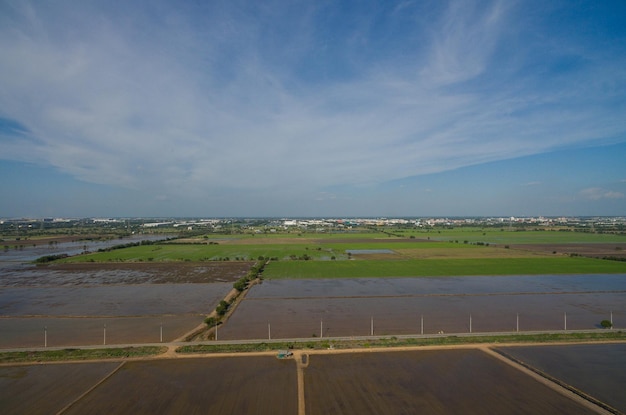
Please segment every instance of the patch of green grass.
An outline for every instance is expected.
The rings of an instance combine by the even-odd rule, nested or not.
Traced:
[[[175,350],[178,353],[184,354],[205,353],[220,353],[243,352],[258,352],[284,350],[291,349],[294,345],[294,343],[281,342],[269,343],[262,342],[260,343],[236,344],[218,344],[214,345],[210,344],[191,345],[182,346]]]
[[[561,257],[513,258],[445,259],[385,260],[322,261],[294,261],[272,262],[265,267],[264,278],[269,279],[339,278],[380,277],[458,276],[469,275],[529,275],[552,274],[579,274],[626,273],[626,262],[609,261],[582,257]]]
[[[236,244],[232,245],[182,244],[155,244],[147,246],[138,246],[104,252],[100,252],[67,258],[58,262],[130,262],[153,261],[159,262],[168,261],[205,261],[229,259],[257,260],[259,256],[279,259],[280,260],[289,259],[293,254],[297,259],[306,255],[312,259],[324,259],[332,254],[314,245],[288,244],[266,244],[250,245]]]
[[[427,231],[415,230],[409,230],[399,233],[402,237],[408,237],[413,236],[417,239],[427,239],[439,241],[446,241],[455,240],[473,242],[483,242],[493,244],[556,244],[579,243],[601,243],[626,242],[626,235],[594,233],[590,232],[578,232],[571,230],[526,230],[522,231],[516,230],[510,230],[506,227],[502,228],[482,228],[470,227],[462,228],[444,229],[436,229]]]
[[[8,352],[0,352],[0,363],[40,362],[59,361],[86,360],[113,359],[133,357],[139,357],[152,356],[164,353],[167,349],[166,347],[154,346],[141,346],[139,347],[115,348],[93,349],[76,349],[70,348],[58,350],[32,351]]]
[[[531,343],[578,342],[609,341],[626,341],[626,332],[620,331],[604,330],[606,331],[533,334],[520,334],[492,336],[488,335],[482,336],[446,336],[422,338],[402,338],[392,337],[386,338],[350,340],[314,339],[297,342],[258,343],[235,345],[214,345],[208,344],[183,346],[177,349],[176,353],[187,354],[216,353],[227,353],[273,351],[292,349],[301,349],[322,350],[331,347],[337,349],[364,348],[418,346],[436,346],[467,344]]]
[[[395,242],[383,240],[381,241],[375,241],[373,240],[369,242],[360,241],[352,243],[340,242],[342,243],[328,243],[323,245],[323,248],[332,249],[338,252],[344,252],[347,250],[374,250],[387,249],[391,250],[402,249],[422,249],[426,250],[431,249],[480,249],[481,247],[474,245],[442,241],[428,241],[421,242],[403,241]]]

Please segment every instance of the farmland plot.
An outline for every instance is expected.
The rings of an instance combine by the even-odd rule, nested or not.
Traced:
[[[132,414],[136,415],[161,413],[172,414],[225,414],[292,415],[297,413],[297,387],[295,366],[293,360],[279,360],[272,356],[261,357],[207,358],[202,359],[162,360],[126,363],[117,373],[67,411],[66,414]]]
[[[589,344],[583,345],[546,346],[528,347],[511,347],[501,348],[505,353],[514,357],[600,400],[622,412],[626,412],[626,396],[623,392],[626,385],[626,344]]]
[[[8,366],[0,367],[0,411],[5,414],[28,414],[32,415],[56,413],[82,395],[93,385],[121,364],[118,362],[107,362],[103,363],[83,363],[67,364]]]
[[[518,414],[529,413],[562,414],[588,414],[595,413],[502,362],[492,358],[478,350],[448,350],[444,351],[429,351],[324,355],[311,355],[308,367],[304,370],[306,411],[307,415],[328,414],[387,414],[391,415],[424,413],[433,414]]]

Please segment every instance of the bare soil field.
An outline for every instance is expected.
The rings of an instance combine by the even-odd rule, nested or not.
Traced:
[[[433,259],[442,258],[453,259],[476,258],[525,258],[551,255],[553,254],[539,250],[535,251],[527,250],[508,249],[501,247],[493,247],[483,247],[476,249],[455,249],[439,248],[422,249],[418,248],[412,249],[400,249],[394,250],[403,257],[414,259]]]
[[[120,284],[158,284],[177,283],[181,284],[196,283],[233,282],[245,275],[254,263],[246,261],[218,262],[197,262],[167,262],[81,263],[55,264],[16,268],[4,270],[0,282],[0,286],[47,286],[95,284],[99,285]]]
[[[46,414],[55,414],[71,403],[118,366],[120,362],[107,362],[105,363],[88,363],[6,366],[0,367],[0,411],[4,414],[27,414],[31,415]]]
[[[176,360],[159,360],[128,362],[101,385],[70,408],[65,414],[158,414],[225,414],[292,415],[297,413],[297,388],[295,364],[292,360],[280,360],[268,355],[268,357],[197,358]]]
[[[353,259],[376,260],[390,260],[399,259],[397,260],[405,259],[406,256],[402,254],[398,251],[387,253],[377,253],[369,254],[371,253],[363,254],[352,254],[351,257]]]
[[[623,390],[626,385],[626,344],[587,344],[583,345],[553,346],[515,347],[498,348],[508,354],[539,370],[562,381],[571,386],[588,394],[622,412],[626,414],[626,395]]]
[[[327,414],[388,414],[392,415],[425,413],[432,414],[523,414],[528,413],[561,414],[590,414],[594,412],[580,405],[504,363],[489,356],[478,350],[444,350],[384,353],[361,353],[330,355],[309,355],[308,367],[304,368],[306,415]]]
[[[575,254],[583,256],[600,258],[607,257],[626,258],[626,243],[574,243],[570,244],[511,244],[510,249],[532,252],[536,252],[556,254]]]
[[[428,239],[414,238],[399,238],[393,237],[395,238],[323,238],[313,239],[313,242],[319,244],[374,244],[379,243],[384,245],[388,244],[392,245],[398,243],[413,243],[417,244],[425,242],[431,243],[436,242]]]

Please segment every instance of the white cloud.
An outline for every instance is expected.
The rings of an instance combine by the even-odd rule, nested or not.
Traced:
[[[268,6],[258,16],[242,7],[221,6],[199,16],[185,9],[112,10],[72,4],[58,11],[38,5],[17,10],[5,5],[6,16],[0,20],[0,116],[20,122],[30,130],[27,139],[4,138],[2,158],[50,164],[84,181],[153,190],[168,195],[193,192],[216,192],[220,189],[314,188],[375,183],[537,153],[615,135],[626,130],[619,108],[612,110],[601,105],[579,108],[592,92],[589,86],[579,86],[578,76],[593,78],[598,73],[618,80],[624,59],[616,57],[571,79],[561,79],[565,88],[532,88],[538,82],[533,73],[509,83],[494,56],[504,35],[516,19],[510,3],[461,3],[453,3],[432,22],[413,57],[388,57],[381,61],[346,50],[359,68],[351,78],[330,73],[328,79],[309,83],[299,68],[307,64],[318,29],[313,9],[287,16]],[[351,30],[367,40],[371,22]],[[281,30],[288,31],[284,51],[278,41]],[[501,79],[495,86],[480,79]],[[523,52],[524,44],[509,45]]]
[[[580,195],[585,199],[591,200],[612,199],[622,199],[626,197],[623,193],[609,190],[597,187],[587,188],[580,191]]]

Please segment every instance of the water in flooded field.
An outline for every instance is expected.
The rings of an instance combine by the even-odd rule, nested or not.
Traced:
[[[252,339],[308,337],[420,334],[552,330],[599,328],[599,322],[612,316],[616,328],[626,327],[626,275],[546,275],[542,276],[513,276],[414,278],[382,278],[311,280],[268,280],[253,287],[226,324],[219,328],[219,339]],[[166,317],[183,318],[186,330],[193,329],[210,312],[232,287],[232,282],[181,284],[128,283],[134,281],[153,281],[154,275],[140,269],[113,269],[81,272],[33,270],[3,274],[9,285],[0,286],[0,347],[12,347],[24,340],[24,346],[41,343],[41,328],[56,318],[59,337],[71,345],[98,338],[103,319],[117,319],[123,329],[118,332],[121,341],[143,341],[154,336],[156,321]],[[143,333],[143,322],[140,316],[150,319],[148,334]],[[208,275],[221,272],[203,267],[201,272]],[[173,270],[161,270],[173,273],[169,278],[178,278]],[[185,316],[194,317],[188,323]]]
[[[584,344],[580,345],[520,347],[508,347],[500,349],[506,353],[530,365],[610,405],[619,411],[626,412],[626,396],[623,392],[626,381],[626,344]]]
[[[166,239],[168,235],[134,235],[129,237],[103,240],[80,240],[78,235],[76,241],[53,243],[38,245],[34,243],[30,244],[29,241],[21,241],[25,245],[16,247],[14,241],[5,241],[0,248],[0,267],[11,267],[18,263],[33,261],[42,256],[63,254],[72,255],[76,255],[86,251],[94,252],[98,250],[112,247],[118,245],[148,241],[156,241]]]
[[[417,334],[517,331],[589,329],[599,328],[599,321],[613,317],[615,327],[626,327],[626,275],[593,275],[559,276],[542,276],[407,278],[394,278],[335,280],[289,280],[267,281],[253,288],[226,325],[220,331],[220,339],[248,339],[326,336],[338,337],[346,336]]]
[[[220,302],[232,287],[232,283],[214,283],[210,284],[154,284],[128,285],[48,287],[34,287],[0,288],[0,315],[6,317],[39,316],[136,316],[174,314],[206,314],[212,305]]]
[[[13,266],[0,268],[0,348],[44,346],[46,337],[48,346],[71,346],[103,344],[106,324],[106,344],[155,342],[173,340],[198,326],[232,288],[232,279],[247,269],[246,265],[224,269],[207,264],[196,266],[185,264],[134,264],[139,266],[108,264],[95,267],[80,265],[67,269],[56,267]]]
[[[294,298],[317,297],[374,296],[394,296],[455,294],[537,293],[579,292],[602,291],[626,291],[626,274],[583,274],[581,275],[541,275],[519,276],[472,276],[450,277],[388,278],[328,279],[294,280],[266,280],[248,294],[248,298]]]

